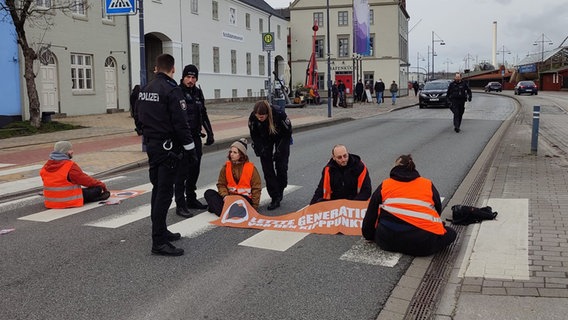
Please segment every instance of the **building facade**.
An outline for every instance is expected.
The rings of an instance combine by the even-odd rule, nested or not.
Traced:
[[[6,124],[15,120],[21,120],[21,105],[19,81],[20,77],[19,67],[18,46],[15,37],[14,25],[11,23],[11,19],[0,19],[0,39],[4,39],[0,43],[0,68],[3,72],[3,81],[0,87],[0,95],[2,98],[2,102],[0,105],[0,129]],[[4,4],[5,0],[0,0],[0,5]]]
[[[38,0],[34,3],[36,12],[44,12],[41,16],[28,18],[26,28],[29,44],[38,54],[39,58],[34,65],[35,80],[41,105],[40,112],[72,115],[98,114],[129,109],[129,86],[127,20],[126,16],[107,16],[104,8],[105,0],[98,0],[85,2],[81,0],[72,1],[71,11],[64,11],[52,8],[58,2],[47,0]],[[20,80],[21,94],[21,113],[24,119],[29,119],[29,106],[25,81],[22,76]],[[20,51],[20,73],[24,73],[23,58]]]
[[[318,88],[327,90],[327,45],[329,37],[331,76],[332,81],[341,79],[351,93],[358,79],[372,84],[381,78],[387,87],[387,96],[389,84],[394,80],[399,86],[399,95],[408,95],[407,84],[409,77],[408,34],[408,24],[409,16],[406,10],[405,1],[379,0],[369,0],[370,40],[371,50],[369,56],[361,56],[354,53],[353,46],[353,0],[342,0],[330,1],[329,10],[329,21],[327,19],[327,5],[326,0],[296,0],[290,6],[290,19],[292,86],[296,87],[305,83],[306,67],[310,58],[312,49],[313,35],[312,27],[316,22],[319,28],[315,36],[315,48],[318,70]],[[330,30],[328,36],[327,29],[328,21]]]
[[[146,65],[146,79],[151,80],[155,58],[160,54],[165,53],[173,55],[176,60],[175,80],[179,82],[184,65],[195,64],[199,69],[199,82],[206,99],[229,100],[264,97],[267,93],[264,82],[270,79],[273,71],[280,77],[285,77],[288,71],[286,36],[288,22],[271,7],[263,1],[247,0],[236,1],[226,0],[201,1],[195,0],[154,0],[144,2],[144,34]],[[130,33],[132,73],[133,84],[140,83],[140,24],[137,16],[130,16]],[[263,33],[273,32],[274,51],[263,51]]]

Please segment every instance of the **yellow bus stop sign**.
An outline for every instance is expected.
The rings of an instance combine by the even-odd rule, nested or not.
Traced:
[[[270,33],[263,33],[262,36],[263,51],[274,51],[275,47],[274,42],[274,33],[272,32],[268,32]]]

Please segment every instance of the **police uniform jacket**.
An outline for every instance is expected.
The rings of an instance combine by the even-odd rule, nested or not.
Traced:
[[[346,166],[340,166],[334,159],[330,159],[326,167],[329,167],[329,172],[331,191],[331,200],[341,199],[356,200],[364,201],[368,200],[372,192],[371,180],[367,171],[366,173],[359,191],[358,183],[360,174],[365,170],[365,166],[358,155],[353,154],[349,154],[349,159]],[[310,204],[313,204],[323,200],[324,195],[324,180],[325,166],[320,181],[311,201]]]
[[[285,112],[279,108],[271,105],[272,109],[273,121],[277,131],[277,134],[270,134],[268,119],[262,122],[257,119],[254,110],[250,115],[248,124],[255,154],[258,156],[272,156],[272,151],[275,145],[278,154],[280,146],[288,145],[289,147],[292,133],[292,127],[291,122]]]
[[[141,123],[145,140],[154,140],[163,141],[171,139],[175,146],[189,146],[188,150],[193,149],[193,141],[187,121],[187,106],[181,90],[173,79],[163,73],[158,73],[153,80],[149,83],[140,91],[138,99],[136,103],[138,115],[138,119]]]
[[[202,126],[204,128],[208,135],[213,135],[212,128],[205,106],[205,101],[203,93],[200,88],[195,86],[191,87],[187,87],[182,83],[180,83],[180,88],[182,89],[187,106],[187,110],[188,123],[190,127],[193,137],[197,137],[200,135]]]
[[[452,100],[460,100],[462,101],[469,100],[471,101],[472,94],[471,90],[465,81],[459,81],[461,82],[454,81],[450,83],[450,84],[447,91],[447,97],[448,97]]]

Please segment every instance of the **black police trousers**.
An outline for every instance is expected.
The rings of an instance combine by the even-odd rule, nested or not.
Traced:
[[[200,167],[202,155],[202,150],[203,148],[201,138],[199,133],[192,135],[195,146],[195,149],[197,157],[197,162],[189,163],[188,159],[184,157],[181,161],[178,167],[178,172],[175,183],[175,201],[178,206],[186,205],[186,202],[196,198],[197,183],[200,172]]]
[[[150,181],[153,185],[151,199],[152,242],[154,246],[158,246],[167,242],[167,233],[166,218],[172,200],[174,187],[177,171],[177,165],[179,160],[175,157],[178,154],[163,149],[162,142],[155,140],[151,140],[147,142],[147,152],[149,163],[149,175]]]
[[[287,187],[288,177],[287,175],[290,150],[290,142],[287,140],[282,140],[280,146],[276,147],[277,151],[273,155],[272,151],[263,153],[260,157],[262,168],[267,190],[272,199],[283,198],[283,190]]]
[[[453,120],[454,128],[456,129],[460,129],[461,124],[463,115],[465,111],[465,100],[451,100],[451,110],[453,113]]]

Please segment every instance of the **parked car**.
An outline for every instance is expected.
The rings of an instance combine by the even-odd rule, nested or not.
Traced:
[[[538,95],[538,89],[536,85],[533,81],[519,81],[514,88],[514,93],[515,95],[519,95],[523,93],[529,93],[532,95]]]
[[[485,92],[489,92],[493,91],[500,92],[502,91],[502,87],[501,83],[497,82],[489,82],[484,88],[484,90]]]
[[[432,106],[446,107],[449,108],[451,102],[447,98],[447,91],[451,80],[435,80],[433,81],[426,82],[419,94],[419,108],[424,108]]]

